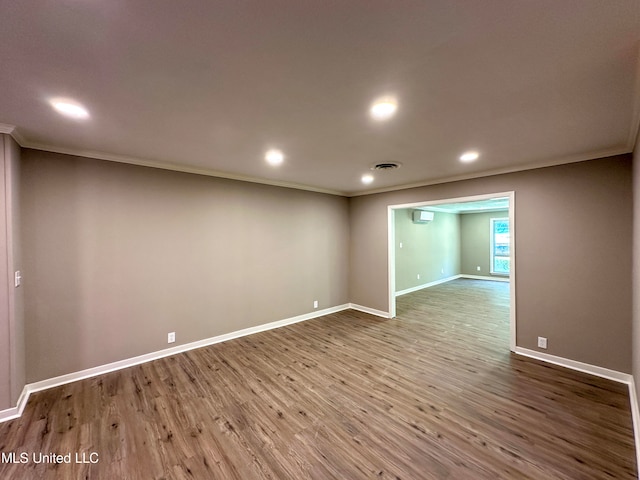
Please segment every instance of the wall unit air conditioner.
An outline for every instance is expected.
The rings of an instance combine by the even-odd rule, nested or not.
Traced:
[[[434,213],[429,211],[421,210],[414,210],[413,213],[413,223],[420,223],[422,224],[429,223],[433,220],[434,216]]]

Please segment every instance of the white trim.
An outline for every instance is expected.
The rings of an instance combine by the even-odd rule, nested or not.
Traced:
[[[520,355],[574,370],[610,380],[620,383],[626,383],[629,388],[629,402],[631,409],[631,420],[633,427],[633,438],[636,451],[636,463],[640,466],[640,410],[638,407],[638,398],[636,390],[635,382],[632,375],[614,370],[585,363],[570,359],[528,349],[517,346],[514,353]],[[640,472],[638,472],[638,479],[640,479]]]
[[[15,130],[15,126],[8,124],[0,123],[0,134],[5,134],[12,135]]]
[[[402,290],[395,293],[395,297],[401,296],[410,293],[437,285],[461,278],[462,275],[454,275],[449,277],[448,277],[423,284]]]
[[[394,318],[396,315],[396,302],[395,298],[396,284],[395,268],[396,260],[395,229],[395,210],[393,206],[389,205],[387,208],[387,214],[388,250],[388,257],[387,261],[388,273],[388,305],[390,318]]]
[[[368,307],[359,305],[358,304],[350,303],[349,308],[360,311],[366,313],[385,318],[393,318],[390,314],[389,312],[386,312]]]
[[[444,177],[412,183],[355,192],[350,192],[345,196],[354,197],[403,190],[421,187],[441,184],[486,177],[506,174],[568,164],[581,162],[631,153],[633,150],[633,144],[623,147],[596,151],[582,155],[572,155],[551,160],[531,163],[524,165],[514,166],[461,175]]]
[[[561,366],[574,370],[593,375],[621,383],[629,384],[633,377],[629,374],[573,360],[520,347],[516,347],[515,353],[520,355]]]
[[[96,367],[60,376],[34,383],[29,385],[30,392],[39,391],[69,383],[107,373],[126,368],[176,354],[245,336],[260,332],[277,328],[326,315],[348,309],[348,304],[329,308],[277,321],[228,333],[146,354]]]
[[[634,440],[636,453],[637,465],[640,465],[640,412],[636,390],[633,376],[631,376],[629,384],[629,394],[631,409],[633,427],[634,435]],[[638,474],[640,477],[640,470]]]
[[[268,330],[277,328],[345,310],[349,308],[385,318],[391,318],[389,313],[352,303],[341,305],[245,329],[131,358],[29,384],[24,387],[15,407],[0,411],[0,423],[18,418],[22,415],[32,393],[103,374],[115,371],[187,351]],[[521,355],[591,374],[622,383],[628,383],[637,461],[640,466],[640,414],[633,376],[623,373],[519,347],[515,347],[515,353]]]
[[[393,205],[387,205],[388,255],[388,296],[389,314],[392,319],[396,314],[396,299],[395,290],[396,286],[395,271],[395,258],[396,254],[395,235],[395,210],[399,209],[414,208],[451,203],[460,203],[477,201],[500,197],[509,197],[508,214],[511,232],[511,271],[509,279],[510,287],[510,351],[516,351],[516,331],[517,327],[516,318],[516,283],[515,279],[516,271],[516,233],[515,210],[515,191],[507,191],[454,198],[450,198]],[[490,280],[501,281],[497,278],[489,277]]]
[[[638,141],[638,137],[640,136],[640,49],[637,54],[636,62],[635,81],[634,90],[635,94],[631,103],[632,107],[632,116],[630,129],[627,141],[627,145],[630,151],[633,152]],[[640,475],[640,462],[639,465],[639,477]]]
[[[265,179],[251,176],[220,171],[205,168],[174,164],[167,162],[162,162],[123,155],[119,155],[95,151],[88,151],[71,148],[63,148],[52,145],[33,143],[27,142],[26,147],[37,150],[108,161],[167,170],[201,175],[253,183],[269,185],[328,194],[339,196],[345,196],[345,192],[299,184],[292,182]]]
[[[411,208],[424,207],[434,205],[439,205],[453,203],[461,203],[487,200],[498,197],[509,197],[514,192],[510,191],[500,192],[467,196],[463,197],[447,198],[443,198],[434,200],[413,202],[403,204],[389,205],[388,208],[393,210]],[[508,208],[511,208],[511,201],[510,204]],[[507,210],[503,208],[502,210]]]
[[[207,176],[275,186],[322,193],[339,196],[347,196],[345,192],[288,182],[267,179],[197,167],[181,165],[129,156],[96,151],[91,151],[74,148],[68,148],[28,141],[25,137],[20,134],[19,129],[12,125],[0,123],[0,133],[5,133],[11,135],[21,147],[50,152],[82,157],[161,169]]]
[[[515,352],[516,354],[561,366],[567,368],[628,385],[630,405],[637,465],[640,465],[640,412],[634,378],[631,374],[621,372],[552,355],[520,347],[516,347]],[[640,480],[640,471],[637,476]]]
[[[515,215],[516,209],[516,195],[514,190],[509,193],[509,207],[508,214],[510,225],[510,230],[511,236],[510,240],[511,260],[509,281],[510,285],[510,351],[515,351],[517,344],[517,338],[516,334],[517,330],[516,313],[516,228],[516,219]]]
[[[493,176],[592,160],[630,153],[633,151],[635,137],[638,135],[638,125],[640,125],[640,108],[636,107],[633,116],[631,128],[627,147],[607,149],[579,155],[572,155],[551,160],[531,163],[525,165],[513,166],[466,174],[443,177],[435,179],[363,191],[348,192],[314,187],[300,184],[276,181],[200,168],[179,165],[102,152],[60,147],[28,141],[14,125],[0,123],[0,133],[5,133],[11,135],[21,147],[90,158],[162,169],[249,182],[323,193],[340,196],[353,197],[403,190],[413,188]]]
[[[22,391],[18,399],[16,406],[11,408],[0,411],[0,423],[17,418],[21,416],[28,401],[30,393],[28,386],[25,386]]]
[[[0,411],[0,423],[6,421],[20,417],[27,403],[30,394],[36,392],[119,370],[176,354],[264,331],[274,329],[352,308],[350,303],[337,306],[332,307],[261,325],[244,329],[154,352],[71,373],[32,383],[25,386],[15,407]],[[374,309],[370,309],[369,313],[373,313]]]
[[[9,133],[13,138],[21,147],[28,148],[27,142],[25,138],[17,127],[14,127],[12,125],[8,125],[9,127],[13,127],[13,130]]]
[[[510,282],[510,277],[508,276],[484,276],[476,275],[462,274],[458,276],[461,278],[492,281],[505,282]]]

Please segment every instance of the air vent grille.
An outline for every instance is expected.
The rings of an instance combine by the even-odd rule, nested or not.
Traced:
[[[382,162],[384,163],[380,163],[374,164],[371,168],[371,170],[376,170],[383,171],[396,169],[400,168],[401,164],[396,162]]]

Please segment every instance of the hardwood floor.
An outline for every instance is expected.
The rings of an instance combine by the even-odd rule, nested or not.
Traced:
[[[32,395],[22,417],[0,425],[0,453],[28,454],[28,463],[0,463],[1,479],[350,479],[554,479],[637,479],[629,400],[626,386],[508,353],[508,283],[457,280],[398,298],[397,319],[385,320],[351,310],[192,351]],[[34,463],[32,454],[71,454],[71,463]],[[97,463],[75,463],[76,452],[87,461],[98,459]]]

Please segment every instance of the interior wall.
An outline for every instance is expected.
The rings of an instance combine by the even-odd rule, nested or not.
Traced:
[[[636,389],[637,397],[640,398],[640,131],[636,138],[636,143],[633,155],[633,277],[632,281],[633,289],[633,316],[632,320],[633,324],[633,375]]]
[[[25,358],[22,289],[14,287],[14,272],[21,269],[20,214],[19,191],[20,169],[20,148],[10,136],[4,134],[0,136],[0,196],[2,200],[0,212],[0,411],[15,406],[25,384]]]
[[[396,292],[425,284],[458,274],[460,270],[460,228],[458,215],[454,214],[435,212],[433,221],[426,224],[414,223],[412,219],[413,209],[400,209],[395,211],[394,221],[395,225],[396,255]]]
[[[9,257],[7,239],[8,232],[7,219],[7,207],[6,174],[5,135],[0,135],[0,199],[2,199],[2,208],[0,208],[0,411],[11,407],[11,376],[10,331],[9,284],[9,274],[8,261]]]
[[[490,220],[493,218],[506,218],[509,214],[508,210],[498,212],[489,212],[460,214],[460,221],[461,249],[461,274],[472,275],[491,276],[491,262],[490,243],[491,245]],[[504,278],[509,276],[499,275],[497,277]],[[476,269],[479,265],[480,270]]]
[[[26,149],[23,153],[22,174],[23,232],[25,255],[25,304],[27,321],[27,381],[32,382],[167,348],[167,333],[175,331],[178,345],[311,312],[316,299],[321,309],[348,303],[349,200],[343,197],[56,154]]]
[[[11,229],[9,259],[9,269],[10,295],[9,299],[10,315],[11,350],[11,393],[12,405],[16,405],[18,399],[26,383],[26,362],[24,312],[24,299],[22,286],[16,288],[11,282],[14,278],[14,272],[22,270],[21,212],[20,190],[21,176],[21,149],[13,138],[5,136],[5,157],[7,158],[8,176],[10,180],[7,185],[8,190],[7,195],[10,201],[9,224]]]
[[[548,349],[543,352],[627,373],[631,373],[631,297],[632,195],[631,154],[609,158],[377,194],[354,197],[350,201],[351,222],[350,296],[352,302],[383,311],[389,311],[388,278],[387,206],[511,191],[515,191],[515,214],[517,346],[537,351],[537,336],[548,337]]]

